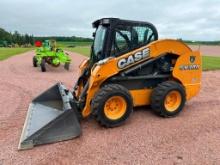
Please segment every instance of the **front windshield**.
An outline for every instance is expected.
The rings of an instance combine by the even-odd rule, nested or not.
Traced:
[[[105,35],[106,31],[106,28],[104,26],[100,25],[96,31],[96,33],[94,41],[94,53],[97,57],[98,53],[99,53],[101,52],[103,48]]]

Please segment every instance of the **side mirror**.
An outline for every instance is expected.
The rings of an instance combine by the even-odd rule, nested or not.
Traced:
[[[93,32],[92,36],[95,37],[95,34],[97,33]]]

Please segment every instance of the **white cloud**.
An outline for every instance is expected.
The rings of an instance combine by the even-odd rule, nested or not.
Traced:
[[[93,30],[91,24],[94,20],[104,17],[117,17],[126,19],[146,21],[152,22],[157,28],[159,32],[159,36],[163,38],[179,38],[197,40],[220,40],[220,0],[180,0],[154,0],[156,1],[148,0],[110,0],[112,1],[98,0],[89,1],[83,0],[78,1],[74,0],[56,0],[58,1],[44,0],[33,1],[25,0],[1,0],[0,3],[1,10],[0,11],[0,26],[10,31],[18,30],[23,33],[28,33],[36,35],[61,35],[70,36],[75,35],[80,36],[91,37]]]

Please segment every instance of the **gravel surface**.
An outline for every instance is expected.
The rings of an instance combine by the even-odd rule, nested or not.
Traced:
[[[209,45],[200,45],[202,46],[196,45],[189,45],[191,49],[196,50],[200,50],[202,55],[211,56],[216,56],[220,57],[220,45],[215,46]]]
[[[73,63],[69,71],[64,70],[63,67],[56,68],[48,67],[48,72],[42,73],[39,68],[32,68],[32,58],[35,52],[29,52],[22,55],[16,56],[0,62],[0,147],[0,165],[14,164],[19,165],[23,165],[38,164],[42,165],[51,164],[216,164],[220,164],[220,122],[219,118],[220,114],[220,71],[211,71],[203,73],[201,94],[187,103],[182,113],[178,117],[166,119],[155,116],[148,108],[144,107],[136,109],[132,116],[123,126],[112,129],[107,129],[100,127],[93,119],[82,121],[82,127],[83,133],[81,137],[73,140],[46,145],[38,146],[31,150],[17,151],[18,144],[25,118],[29,102],[40,93],[58,81],[62,81],[67,87],[71,88],[77,77],[78,73],[78,65],[85,57],[71,53]]]

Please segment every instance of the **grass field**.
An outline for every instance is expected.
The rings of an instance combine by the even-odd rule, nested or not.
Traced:
[[[0,48],[0,61],[8,58],[14,55],[20,54],[28,51],[33,50],[33,48]]]
[[[62,45],[63,46],[59,46],[68,51],[70,51],[78,53],[84,55],[88,57],[90,54],[90,44],[92,43],[75,43],[75,47],[71,48],[66,46],[74,43],[72,42],[60,42],[62,43],[57,43]],[[202,68],[204,71],[211,70],[220,70],[220,57],[202,56]],[[3,60],[8,58],[14,55],[20,54],[31,50],[34,48],[0,48],[0,60]]]
[[[220,57],[203,56],[202,56],[202,68],[204,71],[211,70],[220,70]],[[65,48],[65,50],[66,50],[78,53],[83,55],[88,56],[90,55],[90,47],[86,46],[87,47],[81,46],[80,47],[70,48]]]
[[[72,46],[89,46],[93,43],[89,42],[57,42],[57,46],[63,48],[69,47]]]
[[[202,67],[204,71],[209,70],[219,70],[220,68],[220,57],[214,57],[206,56],[202,56]]]
[[[65,50],[74,52],[87,56],[91,55],[90,54],[90,47],[92,43],[90,42],[58,42],[57,45]],[[74,47],[71,47],[72,46]]]
[[[88,46],[76,46],[78,47],[70,48],[64,48],[65,50],[74,52],[87,56],[91,55],[90,54],[90,47]]]

